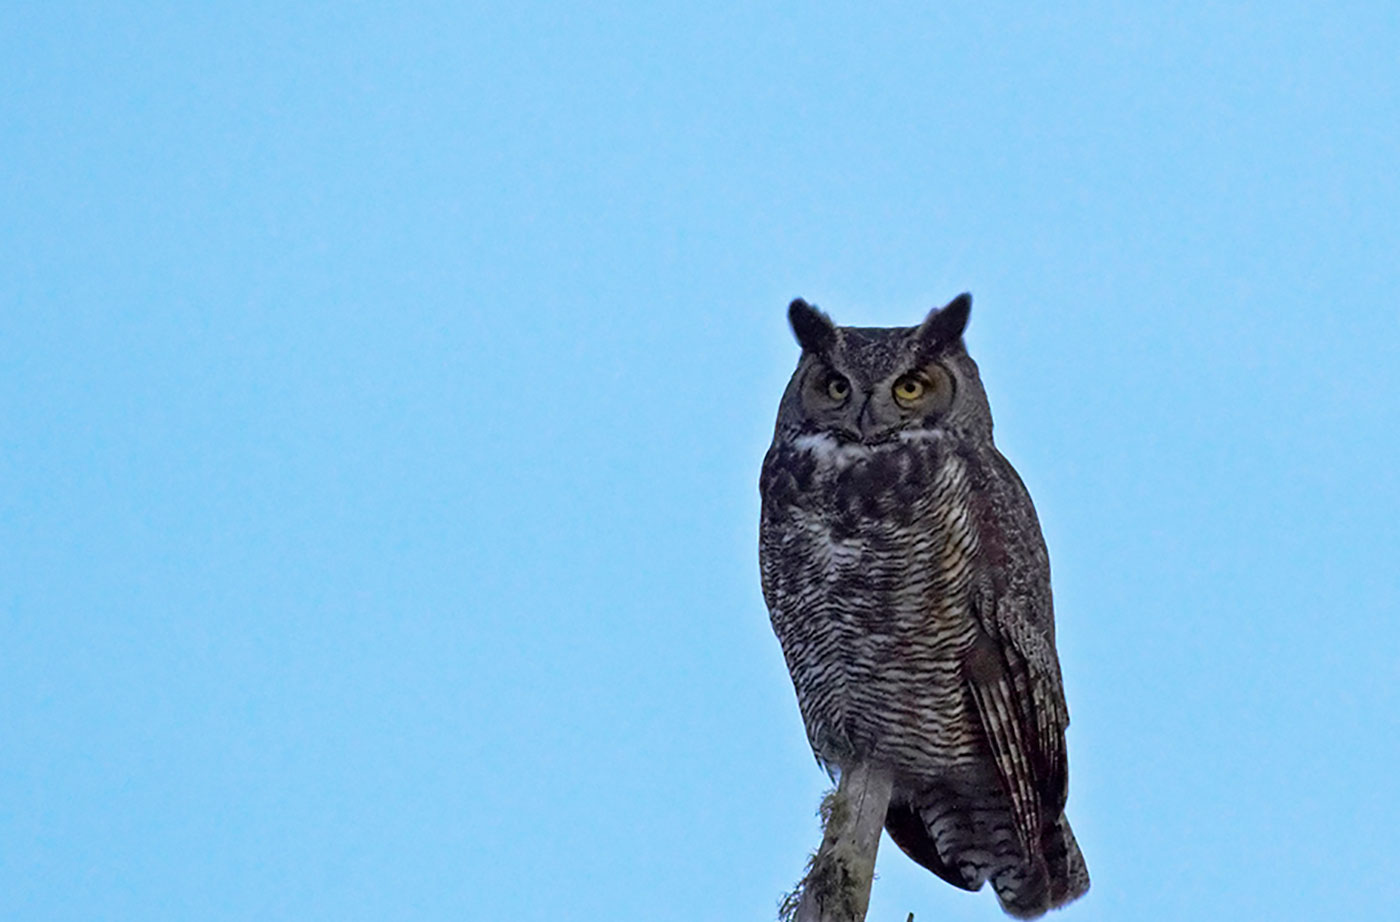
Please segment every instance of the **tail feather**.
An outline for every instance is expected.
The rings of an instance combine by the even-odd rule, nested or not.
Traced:
[[[989,880],[1005,913],[1016,918],[1033,919],[1082,895],[1090,887],[1086,864],[1068,822],[1063,814],[1044,831],[1037,853],[1027,856],[1006,812],[974,808],[958,797],[927,797],[918,806],[895,801],[887,812],[885,827],[892,840],[912,859],[951,884],[966,890],[976,890]]]
[[[1051,885],[1050,892],[1052,909],[1072,901],[1087,892],[1090,882],[1086,864],[1066,816],[1062,813],[1054,830],[1044,838],[1045,852]]]
[[[962,889],[974,891],[980,888],[982,881],[974,877],[970,879],[961,871],[944,860],[940,853],[935,839],[921,814],[907,804],[892,803],[887,811],[885,829],[897,846],[914,861],[934,873],[947,882]]]
[[[1048,910],[1062,906],[1084,894],[1090,886],[1086,864],[1066,817],[1062,813],[1057,822],[1041,837],[1041,853],[1006,868],[993,876],[992,883],[1004,911],[1013,917],[1026,919],[1038,917]]]

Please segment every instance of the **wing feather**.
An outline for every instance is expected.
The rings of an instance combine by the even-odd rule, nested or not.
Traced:
[[[970,688],[999,774],[1010,800],[1017,833],[1028,851],[1040,838],[1034,833],[1040,826],[1041,809],[1036,776],[1027,752],[1023,716],[1012,691],[1012,684],[989,639],[982,638],[969,658]]]
[[[1068,721],[1055,658],[1048,644],[1026,619],[1018,614],[1013,600],[992,600],[990,591],[983,591],[978,609],[983,630],[967,658],[967,679],[996,767],[1009,797],[1017,831],[1029,855],[1037,853],[1046,830],[1053,829],[1063,809],[1067,792],[1064,729]]]

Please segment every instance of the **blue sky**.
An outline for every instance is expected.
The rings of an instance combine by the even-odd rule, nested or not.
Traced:
[[[796,359],[783,308],[800,294],[849,324],[907,325],[963,289],[975,294],[967,344],[981,364],[1003,447],[1031,488],[1050,545],[1071,726],[1071,812],[1095,885],[1063,919],[1380,918],[1400,902],[1400,625],[1400,362],[1400,7],[1380,2],[1232,4],[716,4],[35,4],[7,11],[0,33],[0,916],[10,919],[766,919],[818,840],[814,812],[825,780],[812,761],[757,584],[757,477],[781,389]],[[884,844],[870,919],[999,919],[993,895],[955,892]]]

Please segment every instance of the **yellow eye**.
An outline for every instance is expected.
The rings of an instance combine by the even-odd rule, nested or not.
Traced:
[[[895,384],[893,390],[894,395],[900,403],[905,404],[917,401],[925,394],[925,384],[915,376],[907,376],[898,380]]]
[[[850,394],[850,386],[848,381],[843,376],[837,375],[833,375],[828,381],[826,387],[827,395],[832,399],[838,401],[842,401]]]

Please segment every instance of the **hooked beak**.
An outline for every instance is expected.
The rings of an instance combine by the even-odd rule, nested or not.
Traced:
[[[849,422],[839,427],[836,432],[837,438],[843,442],[870,445],[886,440],[899,426],[880,425],[875,418],[871,395],[866,397],[857,414],[853,425]]]
[[[868,395],[865,399],[857,418],[857,423],[862,439],[867,438],[875,432],[876,424],[871,411],[871,406],[873,395]]]
[[[857,427],[859,440],[866,443],[872,443],[881,440],[891,432],[891,427],[881,425],[875,418],[873,406],[873,394],[866,397],[857,417]]]
[[[866,444],[871,445],[886,441],[902,428],[900,424],[882,424],[876,419],[872,395],[867,396],[857,416],[858,440]]]

